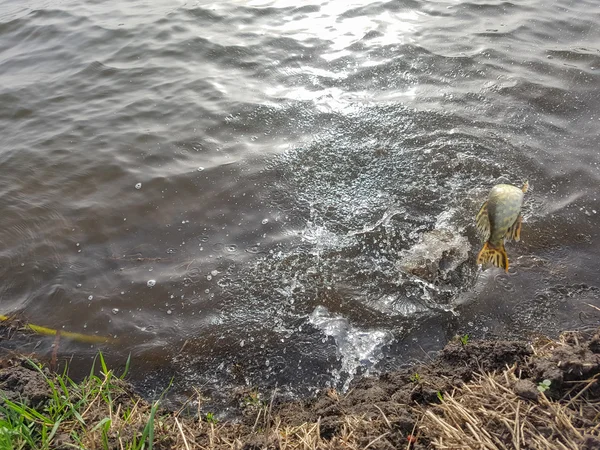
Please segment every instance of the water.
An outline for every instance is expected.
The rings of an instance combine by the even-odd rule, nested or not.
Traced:
[[[33,323],[76,332],[116,337],[119,343],[103,348],[110,362],[121,365],[130,352],[134,359],[133,380],[148,391],[161,388],[173,374],[181,393],[196,384],[217,397],[222,388],[249,384],[304,395],[324,386],[346,387],[355,375],[391,369],[439,348],[458,332],[478,337],[522,337],[599,323],[599,284],[598,201],[600,130],[600,12],[595,1],[460,2],[330,1],[303,4],[283,0],[246,2],[130,2],[117,7],[99,2],[6,2],[0,6],[0,211],[0,313],[19,313]],[[520,184],[528,178],[531,188],[526,197],[522,243],[509,245],[510,272],[478,271],[473,261],[479,246],[473,219],[490,186],[501,181]],[[59,353],[87,363],[97,348],[62,340]],[[20,342],[20,346],[49,354],[52,342]]]

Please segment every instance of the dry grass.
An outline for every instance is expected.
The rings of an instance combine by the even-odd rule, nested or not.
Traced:
[[[334,432],[325,432],[325,423],[333,417],[316,417],[311,421],[299,424],[284,423],[273,408],[273,398],[263,403],[256,394],[246,399],[255,415],[245,423],[218,422],[212,415],[200,413],[203,400],[201,396],[185,405],[187,413],[161,410],[158,402],[151,405],[136,396],[122,379],[129,368],[119,377],[109,370],[100,354],[100,376],[92,369],[89,377],[81,383],[75,383],[64,374],[49,374],[33,364],[31,371],[48,383],[51,393],[44,407],[37,409],[20,402],[0,401],[0,426],[15,431],[8,434],[0,432],[0,449],[17,448],[111,450],[146,450],[271,449],[292,450],[367,449],[376,450],[399,449],[486,449],[571,450],[599,448],[600,422],[599,374],[594,372],[586,379],[564,383],[553,391],[554,399],[538,391],[532,380],[523,380],[516,365],[497,373],[481,373],[472,381],[443,394],[443,399],[439,404],[405,405],[393,404],[391,410],[409,411],[415,422],[401,430],[392,414],[388,417],[378,405],[372,404],[381,414],[335,416],[337,424]],[[555,352],[574,344],[578,346],[577,336],[566,335],[558,341],[542,340],[534,346],[534,357],[547,361]],[[335,392],[328,397],[340,403],[340,396]],[[198,407],[196,414],[189,414],[192,403]]]
[[[522,399],[515,393],[513,388],[518,379],[514,366],[500,374],[487,374],[478,376],[476,381],[455,389],[451,394],[447,394],[441,404],[432,408],[421,408],[422,419],[419,424],[420,431],[427,434],[435,449],[475,449],[496,450],[503,449],[576,450],[581,449],[586,435],[593,434],[598,435],[598,426],[592,428],[575,425],[587,422],[583,414],[589,416],[591,408],[597,418],[600,413],[600,405],[591,403],[582,399],[582,394],[593,384],[597,382],[595,378],[588,381],[585,387],[575,396],[569,400],[553,401],[540,392],[537,401]]]
[[[555,402],[539,392],[537,400],[520,398],[514,391],[514,386],[519,378],[513,366],[500,374],[482,374],[474,381],[445,394],[441,404],[414,407],[418,418],[413,438],[403,441],[402,448],[410,449],[418,444],[419,448],[486,450],[514,449],[547,450],[581,450],[586,435],[599,435],[600,422],[593,428],[583,426],[591,412],[600,418],[600,406],[583,399],[585,390],[598,380],[592,379],[571,398]],[[191,450],[261,448],[288,450],[308,450],[397,448],[398,442],[390,442],[388,438],[392,430],[383,413],[377,423],[363,417],[345,416],[340,430],[330,439],[322,438],[320,420],[295,426],[283,425],[279,418],[271,416],[270,407],[266,405],[258,410],[254,427],[226,423],[216,424],[171,413],[155,420],[155,448],[167,448]],[[123,426],[139,423],[138,430],[148,421],[149,407],[138,408],[132,413],[140,415],[136,420],[129,416],[128,423],[118,424],[119,411],[105,413],[113,417],[112,430],[122,432]],[[103,449],[98,431],[89,433],[86,439],[86,448]],[[365,441],[365,434],[374,428],[387,430]],[[113,448],[122,449],[129,448],[121,439],[110,441],[119,444]]]

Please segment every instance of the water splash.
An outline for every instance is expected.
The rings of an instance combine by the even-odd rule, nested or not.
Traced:
[[[340,383],[343,379],[342,388],[345,392],[354,377],[360,373],[366,374],[382,357],[382,347],[392,339],[391,332],[379,330],[365,330],[351,325],[347,318],[331,313],[324,306],[317,306],[310,316],[309,322],[316,327],[326,336],[333,338],[336,344],[338,357],[341,362],[341,368],[334,378]]]

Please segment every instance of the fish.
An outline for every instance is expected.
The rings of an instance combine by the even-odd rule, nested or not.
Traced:
[[[520,241],[521,229],[523,220],[521,210],[523,204],[524,196],[530,186],[526,180],[522,188],[507,184],[498,184],[491,189],[487,200],[482,205],[476,217],[476,226],[484,241],[483,247],[477,257],[477,264],[491,264],[508,272],[509,262],[504,244],[506,240]]]

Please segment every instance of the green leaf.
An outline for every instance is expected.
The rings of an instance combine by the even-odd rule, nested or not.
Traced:
[[[111,421],[110,417],[105,417],[93,427],[92,432],[94,432],[101,428],[104,424],[109,423],[109,427],[111,425]]]
[[[102,352],[99,352],[99,357],[102,368],[102,371],[104,375],[107,375],[108,373],[109,372],[103,356]]]
[[[61,423],[61,420],[58,420],[54,425],[49,436],[48,437],[48,442],[50,442],[53,438],[57,431]]]

